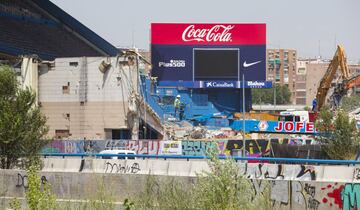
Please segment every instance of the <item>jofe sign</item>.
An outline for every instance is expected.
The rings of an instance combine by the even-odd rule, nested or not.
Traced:
[[[152,76],[157,77],[160,84],[169,84],[179,82],[192,82],[194,88],[242,88],[238,85],[244,73],[246,88],[260,88],[269,87],[266,83],[266,24],[237,24],[227,23],[205,24],[179,23],[153,23],[151,26],[151,51],[153,68],[152,71]]]

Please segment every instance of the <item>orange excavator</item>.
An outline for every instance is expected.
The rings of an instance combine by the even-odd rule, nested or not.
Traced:
[[[326,97],[328,92],[331,87],[331,84],[336,75],[339,66],[340,67],[341,73],[341,77],[342,81],[336,85],[333,92],[330,97],[331,107],[334,108],[338,107],[342,98],[347,94],[348,90],[355,86],[360,85],[360,75],[351,78],[351,74],[347,65],[346,60],[345,52],[342,46],[338,45],[334,56],[330,63],[328,68],[320,82],[317,93],[316,97],[317,103],[317,110],[321,109],[325,103]]]

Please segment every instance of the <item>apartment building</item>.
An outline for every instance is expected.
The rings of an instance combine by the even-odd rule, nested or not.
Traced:
[[[300,105],[308,105],[307,100],[307,86],[306,82],[307,80],[308,64],[315,64],[324,63],[324,61],[319,58],[312,59],[306,58],[298,58],[297,60],[296,69],[296,73],[295,92],[295,104]],[[312,71],[311,73],[316,73],[316,71],[314,72]]]
[[[296,50],[290,49],[267,49],[267,56],[266,54],[267,62],[267,80],[270,80],[277,84],[289,86],[288,87],[291,93],[291,100],[292,104],[296,104],[296,66],[297,54]]]

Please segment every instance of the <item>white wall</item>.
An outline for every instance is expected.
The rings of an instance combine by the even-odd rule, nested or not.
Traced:
[[[99,66],[102,61],[108,59],[105,57],[88,57],[86,60],[85,68],[87,68],[87,102],[104,102],[109,101],[113,102],[118,101],[127,101],[130,86],[136,84],[136,74],[135,67],[129,69],[128,67],[121,68],[120,65],[116,65],[116,58],[114,57],[110,58],[112,67],[104,74],[99,70]],[[54,67],[47,67],[43,66],[40,68],[39,85],[40,92],[39,99],[42,102],[75,102],[79,101],[80,73],[83,58],[79,57],[80,58],[56,58]],[[62,86],[66,86],[70,81],[70,94],[63,94]],[[78,62],[78,66],[70,66],[69,62]]]

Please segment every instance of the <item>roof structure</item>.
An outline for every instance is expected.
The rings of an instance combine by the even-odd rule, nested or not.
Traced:
[[[99,36],[81,23],[48,0],[1,0],[0,5],[0,55],[17,56],[27,54],[37,54],[41,59],[51,60],[57,57],[101,56],[116,56],[118,49]]]

